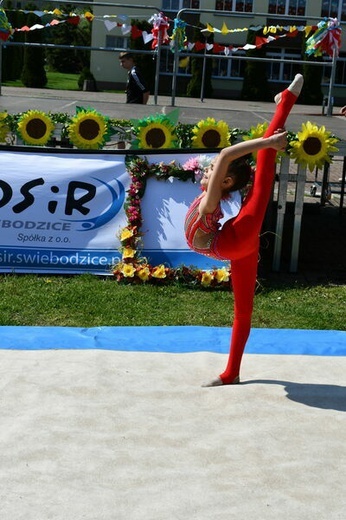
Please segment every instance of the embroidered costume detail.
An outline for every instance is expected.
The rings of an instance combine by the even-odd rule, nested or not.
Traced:
[[[190,248],[199,253],[216,258],[220,258],[214,252],[214,248],[213,246],[216,235],[220,227],[219,221],[224,217],[219,204],[213,213],[202,216],[199,215],[199,205],[202,197],[199,197],[194,200],[189,209],[185,221],[185,234],[187,242]]]

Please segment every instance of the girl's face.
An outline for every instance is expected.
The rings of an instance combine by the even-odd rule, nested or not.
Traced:
[[[212,173],[214,165],[214,161],[213,160],[207,168],[205,168],[205,169],[201,179],[200,183],[202,190],[203,191],[207,191],[207,189],[210,177]]]

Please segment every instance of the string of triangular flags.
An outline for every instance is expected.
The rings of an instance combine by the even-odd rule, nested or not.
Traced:
[[[341,44],[341,29],[338,20],[334,18],[326,18],[316,25],[289,25],[253,26],[242,28],[229,29],[224,21],[221,29],[214,27],[208,22],[205,29],[201,29],[201,34],[219,33],[226,36],[226,34],[250,31],[262,31],[263,36],[256,36],[255,43],[237,47],[204,42],[188,42],[184,31],[189,24],[180,19],[175,19],[172,36],[167,35],[171,20],[162,13],[156,13],[150,17],[148,21],[152,26],[151,32],[139,29],[135,24],[131,25],[131,21],[127,15],[109,15],[95,16],[89,10],[83,14],[70,13],[66,14],[57,9],[50,11],[21,11],[25,13],[32,13],[41,18],[53,18],[44,24],[36,24],[30,27],[26,26],[18,28],[12,28],[8,21],[4,9],[0,8],[0,39],[5,41],[16,32],[30,31],[52,27],[66,22],[77,26],[83,18],[89,21],[98,21],[103,22],[107,31],[111,31],[116,27],[120,28],[123,35],[131,34],[132,39],[142,38],[145,45],[151,42],[152,49],[156,49],[159,44],[168,44],[173,51],[177,45],[179,51],[188,50],[201,51],[205,49],[216,54],[224,53],[226,56],[239,50],[246,50],[257,49],[280,38],[293,38],[300,32],[304,32],[307,39],[306,54],[318,56],[325,53],[332,57],[334,53],[338,54]]]

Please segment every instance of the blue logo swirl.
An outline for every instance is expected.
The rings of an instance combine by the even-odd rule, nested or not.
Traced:
[[[73,223],[81,222],[81,229],[77,229],[77,231],[89,231],[100,227],[105,225],[117,215],[121,209],[123,205],[125,198],[125,190],[123,184],[119,181],[115,179],[118,187],[119,193],[111,186],[100,179],[92,178],[105,186],[110,192],[112,197],[112,202],[110,207],[107,211],[100,215],[96,217],[88,219],[75,220],[71,219],[63,219]]]

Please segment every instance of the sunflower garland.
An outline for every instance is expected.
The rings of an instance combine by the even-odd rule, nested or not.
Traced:
[[[309,121],[305,125],[303,122],[301,131],[297,133],[297,139],[290,141],[290,156],[295,159],[295,163],[302,164],[308,167],[311,173],[316,167],[321,169],[326,161],[330,163],[332,159],[331,156],[332,152],[338,151],[338,149],[335,145],[339,140],[331,135],[331,132],[327,131],[324,126],[319,127]]]
[[[20,116],[18,120],[17,131],[24,143],[29,145],[44,146],[48,143],[55,127],[51,117],[42,111],[34,110],[29,110]]]
[[[213,118],[208,117],[204,120],[199,121],[192,129],[192,144],[193,148],[209,148],[213,149],[218,148],[223,148],[230,145],[230,141],[231,135],[229,127],[227,123],[221,120],[217,121]]]
[[[111,131],[108,121],[108,118],[102,115],[93,109],[86,109],[81,107],[77,107],[77,112],[75,116],[71,118],[71,121],[67,129],[69,138],[73,145],[80,149],[102,149],[105,143],[110,139]]]

